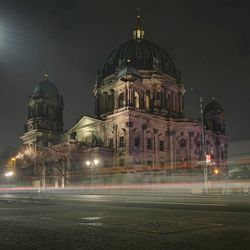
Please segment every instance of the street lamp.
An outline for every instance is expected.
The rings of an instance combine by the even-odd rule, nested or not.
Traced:
[[[213,172],[214,172],[215,175],[218,175],[219,173],[219,169],[217,168],[215,168]]]
[[[99,161],[98,159],[94,159],[93,163],[94,163],[95,166],[98,165]]]
[[[16,168],[16,157],[12,157],[11,159],[12,163],[12,170],[14,170],[15,172]],[[13,172],[12,171],[12,173],[13,173]]]
[[[11,171],[5,173],[5,177],[10,177],[14,175],[15,174]]]
[[[93,169],[99,164],[99,160],[98,159],[94,159],[92,160],[88,160],[87,159],[86,164],[91,170],[91,192],[93,192]]]
[[[14,172],[13,171],[9,171],[5,173],[5,177],[7,178],[7,185],[9,185],[9,181],[10,177],[14,175]]]
[[[204,165],[203,166],[204,185],[205,191],[207,194],[208,190],[208,171],[206,163],[206,156],[205,139],[204,121],[203,110],[203,97],[200,97],[200,105],[201,123],[201,127],[202,151],[202,158],[201,160]]]
[[[205,135],[204,123],[204,119],[203,110],[204,112],[203,105],[203,98],[204,97],[200,96],[200,106],[201,124],[201,138],[202,142],[201,157],[201,162],[203,166],[203,170],[204,186],[206,194],[208,191],[208,175],[207,162],[208,164],[206,157],[206,152]],[[191,87],[190,91],[197,95],[197,94],[200,95],[192,88]]]

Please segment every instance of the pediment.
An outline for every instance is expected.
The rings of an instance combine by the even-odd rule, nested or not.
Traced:
[[[104,122],[102,121],[91,117],[85,116],[83,116],[73,127],[68,130],[70,131],[74,131],[88,127],[92,127],[95,126],[100,125]]]

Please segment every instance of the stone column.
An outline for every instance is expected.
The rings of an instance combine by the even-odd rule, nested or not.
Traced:
[[[100,109],[99,105],[100,107],[99,102],[100,102],[99,98],[100,98],[99,94],[96,94],[95,99],[95,113],[98,118],[100,114],[99,112],[100,112],[99,108]]]
[[[54,185],[55,189],[58,189],[59,185],[59,182],[57,174],[54,178],[55,186]]]
[[[40,185],[42,190],[44,190],[46,185],[46,167],[44,164],[41,169],[41,184]]]
[[[134,103],[133,96],[133,88],[129,82],[129,106],[133,106],[133,101]]]
[[[65,184],[65,164],[64,160],[62,160],[61,165],[62,165],[61,174],[61,188],[64,188]]]
[[[189,165],[190,171],[191,171],[193,167],[192,163],[193,165],[192,158],[192,150],[191,152],[192,144],[192,138],[194,134],[194,132],[190,131],[188,133],[189,138],[188,136],[188,143],[189,141],[188,146],[188,150],[189,154],[188,152],[189,158]]]
[[[176,163],[176,148],[174,147],[176,147],[175,143],[176,145],[175,140],[175,132],[174,130],[170,130],[169,142],[170,144],[170,163],[172,170],[175,169]]]
[[[152,93],[151,91],[150,105],[150,109],[152,113],[154,110],[154,106],[155,102],[154,104],[155,100],[155,91],[154,88]]]
[[[159,154],[157,152],[157,157],[156,156],[156,134],[158,133],[158,129],[153,128],[153,142],[154,146],[153,144],[154,148],[154,167],[155,169],[156,161],[157,158]]]
[[[117,150],[118,145],[116,144],[118,143],[117,140],[117,125],[113,125],[113,129],[114,133],[113,132],[114,136],[114,148]]]
[[[142,147],[141,145],[142,149],[142,153],[143,159],[142,158],[143,162],[143,165],[145,165],[144,161],[145,157],[145,132],[147,128],[147,124],[145,123],[141,125],[142,129]]]
[[[165,132],[165,147],[166,157],[166,161],[165,165],[168,170],[170,167],[170,153],[169,149],[170,147],[169,142],[170,142],[169,138],[169,134],[170,134],[168,130],[166,131]]]
[[[66,158],[66,164],[65,175],[65,179],[66,185],[69,185],[70,183],[70,178],[71,164],[71,160],[70,151],[69,154]]]
[[[129,98],[129,90],[127,85],[126,84],[125,95],[125,106],[127,107],[129,104],[130,103]]]
[[[118,97],[119,99],[118,91],[115,91],[114,94],[114,109],[117,110],[118,108]]]

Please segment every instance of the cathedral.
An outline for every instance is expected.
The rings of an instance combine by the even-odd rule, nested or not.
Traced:
[[[22,168],[22,174],[41,187],[49,186],[60,187],[75,183],[83,183],[90,178],[90,174],[94,171],[100,182],[110,175],[142,175],[146,173],[160,173],[166,175],[180,171],[189,172],[202,171],[203,165],[217,167],[224,176],[227,172],[227,147],[229,139],[225,132],[225,121],[223,107],[214,99],[203,108],[201,101],[201,118],[196,120],[187,118],[184,113],[184,96],[185,92],[180,73],[176,68],[173,61],[166,51],[158,45],[144,38],[144,32],[139,15],[137,21],[135,29],[132,34],[132,39],[123,43],[111,52],[107,58],[102,69],[98,72],[93,94],[95,102],[95,117],[84,116],[70,128],[64,131],[63,124],[63,111],[64,101],[55,84],[50,81],[46,74],[44,80],[36,85],[28,101],[28,117],[25,127],[25,134],[21,137],[22,143],[21,154]]]

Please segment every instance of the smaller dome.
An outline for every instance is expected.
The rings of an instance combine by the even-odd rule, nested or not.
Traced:
[[[213,100],[212,101],[208,103],[204,111],[204,113],[206,113],[210,111],[216,111],[218,110],[223,111],[223,109],[222,105],[217,102],[218,101]]]
[[[206,129],[214,132],[225,133],[225,122],[224,111],[221,104],[220,104],[214,100],[212,100],[212,101],[208,103],[204,111],[204,118]]]
[[[33,94],[49,94],[55,96],[59,96],[58,90],[57,89],[55,85],[47,79],[45,79],[45,80],[41,82],[36,85],[33,91]]]

